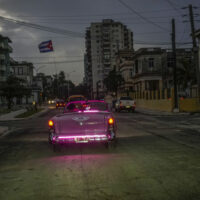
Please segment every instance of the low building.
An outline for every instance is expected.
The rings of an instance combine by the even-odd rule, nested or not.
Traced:
[[[13,74],[17,77],[24,80],[25,81],[25,85],[27,86],[31,86],[33,83],[33,64],[25,61],[20,61],[22,62],[11,60],[11,64],[10,62],[13,72]]]
[[[13,72],[14,75],[19,78],[24,80],[24,85],[31,90],[31,95],[26,97],[14,99],[14,103],[17,104],[31,104],[33,101],[38,102],[39,97],[40,93],[40,88],[39,88],[36,86],[34,86],[33,78],[34,80],[33,73],[33,69],[34,67],[32,63],[24,61],[16,61],[12,59],[11,58],[11,62],[10,62]]]
[[[160,48],[141,48],[134,53],[133,60],[133,86],[133,90],[139,94],[139,96],[142,96],[144,91],[147,90],[158,90],[162,88],[162,58],[163,50]]]

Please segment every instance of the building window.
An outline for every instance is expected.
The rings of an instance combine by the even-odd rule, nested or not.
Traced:
[[[154,58],[149,58],[149,68],[153,68],[154,66]]]
[[[18,75],[23,75],[23,67],[19,67],[18,70]]]

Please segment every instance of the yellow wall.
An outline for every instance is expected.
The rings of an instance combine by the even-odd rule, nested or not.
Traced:
[[[189,98],[187,99],[183,99],[181,100],[180,98],[179,103],[179,108],[180,112],[196,112],[200,111],[200,104],[198,98]]]
[[[159,99],[158,96],[158,90],[155,95],[156,99],[149,100],[140,98],[139,93],[130,93],[129,96],[133,98],[136,102],[136,109],[139,108],[143,108],[152,110],[163,111],[172,112],[174,107],[173,88],[171,91],[171,98],[167,99],[167,91],[165,91],[164,99]],[[188,98],[184,99],[179,99],[179,111],[182,112],[200,112],[200,104],[198,100],[198,98]],[[122,96],[126,96],[126,93],[120,93],[122,94],[118,94],[118,97]],[[149,95],[151,91],[146,91],[145,94],[149,93]],[[161,98],[161,94],[160,92],[160,96]]]
[[[150,100],[140,99],[136,99],[136,110],[138,106],[138,108],[144,108],[152,110],[162,111],[166,111],[171,112],[173,108],[172,107],[172,100],[163,99],[161,100]]]

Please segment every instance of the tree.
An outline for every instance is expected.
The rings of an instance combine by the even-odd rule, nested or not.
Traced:
[[[111,92],[115,92],[117,96],[118,89],[120,85],[121,86],[123,84],[124,80],[122,76],[120,75],[122,74],[118,74],[114,68],[113,70],[109,72],[108,76],[104,79],[104,85],[106,86],[107,90]]]
[[[65,92],[65,87],[64,87],[66,82],[65,78],[65,74],[64,71],[60,71],[58,77],[58,82],[59,88],[58,86],[59,90],[59,97],[62,98],[66,95]]]
[[[24,96],[29,96],[31,94],[31,90],[24,85],[25,81],[22,79],[20,79],[12,75],[7,78],[6,82],[2,83],[0,88],[1,92],[1,96],[6,98],[7,102],[8,109],[11,109],[13,101],[13,98],[22,98]]]
[[[180,85],[183,89],[187,89],[190,86],[195,84],[196,82],[195,67],[194,63],[187,59],[182,59],[180,62],[181,65],[177,68],[177,81],[178,85]]]

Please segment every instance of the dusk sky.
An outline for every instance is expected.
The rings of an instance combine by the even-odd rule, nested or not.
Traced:
[[[66,35],[57,34],[15,24],[11,22],[0,20],[0,34],[10,37],[12,41],[13,52],[10,56],[19,61],[24,60],[34,63],[36,68],[41,67],[39,71],[50,75],[55,74],[55,68],[54,64],[43,64],[41,63],[53,62],[55,56],[55,61],[75,61],[72,63],[57,63],[57,71],[63,70],[67,73],[76,70],[70,76],[73,82],[77,84],[83,80],[84,71],[83,58],[85,47],[85,39],[81,36],[81,32],[84,36],[86,28],[93,22],[99,22],[103,19],[112,19],[124,23],[127,27],[133,31],[134,37],[134,49],[153,46],[154,47],[171,48],[170,44],[171,40],[170,36],[171,30],[171,19],[175,17],[176,23],[176,38],[179,43],[191,42],[190,33],[190,26],[189,22],[183,23],[184,20],[188,21],[189,17],[183,17],[182,14],[188,14],[188,9],[180,9],[191,4],[199,9],[194,9],[194,13],[200,14],[200,1],[198,0],[119,0],[49,0],[0,0],[0,16],[36,24],[80,33],[80,37],[75,37],[76,34],[70,36]],[[54,53],[40,53],[37,45],[41,42],[50,39],[53,41]],[[195,25],[196,29],[200,28],[200,16],[196,16]],[[177,47],[184,47],[184,45],[177,45]],[[133,12],[136,11],[140,16]],[[120,2],[124,2],[127,6]]]

